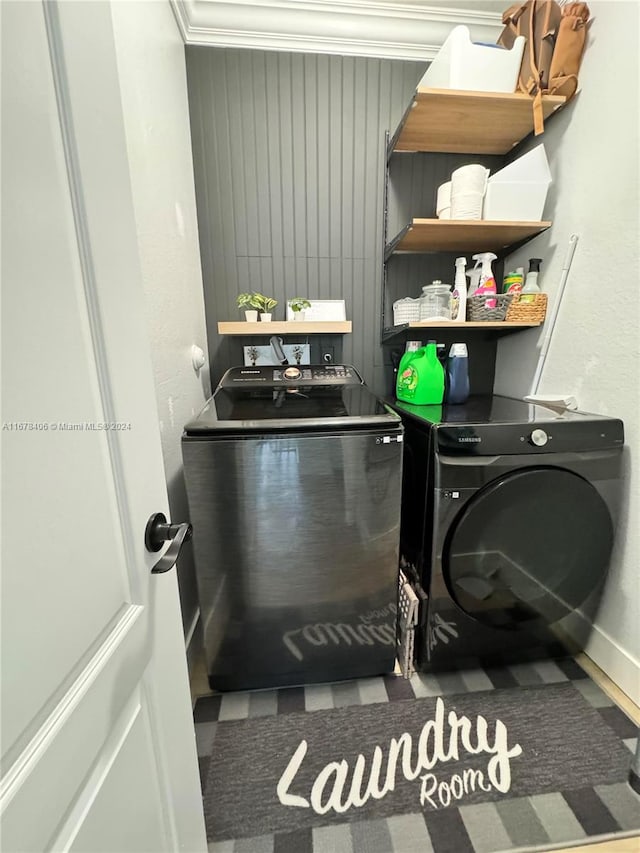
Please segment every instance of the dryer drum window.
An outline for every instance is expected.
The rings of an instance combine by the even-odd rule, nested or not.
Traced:
[[[594,486],[576,474],[560,468],[542,467],[518,471],[491,482],[469,501],[451,527],[443,548],[443,572],[451,596],[460,608],[481,623],[514,630],[537,621],[552,624],[579,607],[601,587],[605,577],[613,544],[613,524],[606,504]]]

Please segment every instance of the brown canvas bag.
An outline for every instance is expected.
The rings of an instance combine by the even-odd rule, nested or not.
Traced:
[[[525,46],[518,82],[518,90],[533,96],[534,130],[536,135],[542,133],[544,128],[542,105],[542,93],[548,91],[555,45],[562,14],[560,7],[555,0],[528,0],[509,7],[503,14],[504,29],[498,40],[498,44],[510,49],[518,35],[523,35],[527,40]]]
[[[568,3],[561,8],[555,0],[525,0],[510,7],[503,15],[504,28],[497,43],[511,49],[517,35],[523,35],[527,38],[518,81],[518,89],[533,97],[534,132],[538,136],[544,129],[542,94],[557,94],[565,96],[569,100],[574,96],[578,85],[578,74],[586,43],[586,35],[590,12],[587,4],[583,2]]]
[[[587,26],[590,12],[586,2],[577,2],[568,4],[562,7],[562,18],[560,22],[550,69],[549,84],[548,88],[551,93],[563,95],[569,100],[574,96],[578,85],[578,75],[586,43]]]
[[[534,95],[538,89],[546,90],[548,86],[556,38],[562,15],[560,7],[555,0],[528,0],[511,6],[503,15],[504,30],[498,40],[498,44],[511,48],[517,36],[522,35],[527,39],[519,76],[519,90]]]

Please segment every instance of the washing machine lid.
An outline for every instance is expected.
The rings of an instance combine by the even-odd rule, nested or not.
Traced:
[[[185,426],[186,436],[193,436],[227,432],[304,429],[308,430],[347,429],[376,427],[385,430],[400,430],[400,418],[371,392],[363,383],[355,368],[347,365],[259,366],[253,368],[233,368],[224,375],[215,392],[199,415]]]
[[[585,412],[555,409],[500,395],[472,397],[463,405],[417,406],[396,401],[392,406],[405,416],[434,430],[434,446],[437,452],[461,455],[520,455],[524,453],[545,454],[563,452],[580,452],[622,446],[624,442],[624,426],[620,419]]]

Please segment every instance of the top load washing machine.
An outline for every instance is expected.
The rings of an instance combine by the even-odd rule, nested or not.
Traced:
[[[405,425],[405,450],[401,536],[401,559],[423,598],[420,634],[416,643],[418,667],[425,669],[456,668],[475,663],[505,662],[577,651],[584,646],[601,593],[613,545],[621,488],[623,425],[618,419],[571,411],[557,411],[517,399],[495,396],[471,399],[467,404],[455,406],[417,406],[393,402]]]
[[[394,670],[403,428],[399,417],[372,394],[353,367],[340,365],[304,366],[235,367],[226,373],[200,415],[185,426],[182,445],[195,556],[195,564],[210,685],[217,690],[230,690],[298,684],[367,676]]]

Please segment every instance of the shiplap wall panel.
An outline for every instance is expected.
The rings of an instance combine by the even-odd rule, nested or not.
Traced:
[[[389,166],[389,240],[413,217],[432,218],[436,216],[436,204],[437,188],[450,179],[454,170],[471,162],[482,164],[493,172],[501,168],[504,163],[504,157],[496,155],[475,155],[440,153],[436,154],[406,153],[400,152],[392,157]]]
[[[217,333],[217,321],[240,318],[235,302],[238,292],[256,289],[278,298],[276,318],[284,318],[286,300],[298,295],[319,299],[345,298],[349,318],[353,320],[353,333],[343,339],[310,337],[313,358],[319,358],[322,349],[332,345],[337,358],[353,362],[378,392],[386,391],[380,340],[382,293],[382,231],[385,131],[396,127],[427,64],[414,62],[189,46],[186,51],[196,189],[209,344],[214,382],[232,364],[241,363],[243,340],[222,340]]]

